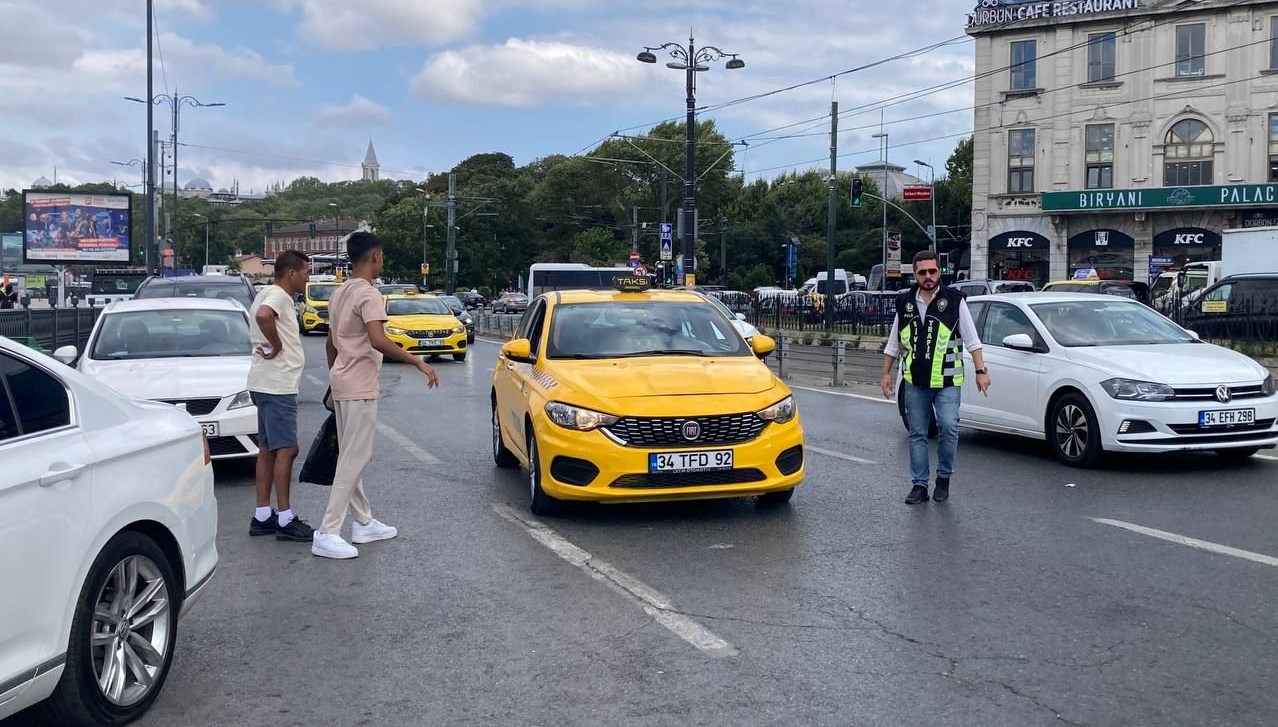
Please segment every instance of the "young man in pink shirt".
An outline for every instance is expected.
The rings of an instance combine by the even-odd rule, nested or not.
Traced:
[[[329,303],[329,328],[327,354],[333,402],[337,419],[339,452],[334,482],[322,524],[313,537],[312,554],[337,560],[358,557],[358,549],[339,535],[348,510],[353,514],[352,543],[363,544],[397,537],[397,529],[374,519],[363,484],[363,477],[372,455],[373,436],[376,426],[380,370],[383,356],[417,367],[428,379],[428,388],[438,387],[438,376],[429,364],[398,347],[385,336],[384,327],[387,318],[383,296],[372,283],[381,273],[384,261],[381,243],[375,233],[354,232],[347,240],[347,250],[352,269],[351,277],[333,293]]]

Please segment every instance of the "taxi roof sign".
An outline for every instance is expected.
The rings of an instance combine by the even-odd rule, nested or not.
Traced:
[[[645,275],[624,274],[620,274],[613,277],[612,282],[615,289],[622,292],[646,292],[651,288],[652,284],[651,278]]]

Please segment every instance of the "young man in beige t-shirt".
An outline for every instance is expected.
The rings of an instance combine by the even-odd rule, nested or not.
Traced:
[[[330,498],[322,523],[313,536],[312,553],[320,557],[346,559],[358,556],[358,550],[340,536],[340,532],[348,510],[353,513],[352,543],[360,544],[394,538],[398,530],[374,519],[363,486],[363,475],[371,459],[378,401],[380,368],[384,355],[400,362],[416,366],[428,378],[428,389],[438,386],[438,376],[429,364],[398,347],[385,336],[384,325],[387,318],[383,295],[371,284],[381,273],[384,260],[380,239],[371,232],[355,232],[347,240],[347,250],[352,269],[351,278],[334,292],[329,303],[329,328],[327,351],[333,402],[337,419],[339,448],[338,461]]]

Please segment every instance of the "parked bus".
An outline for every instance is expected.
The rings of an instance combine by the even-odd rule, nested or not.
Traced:
[[[530,267],[527,291],[530,301],[539,295],[548,291],[578,289],[611,289],[613,285],[612,281],[615,276],[632,272],[630,267],[594,267],[581,263],[535,263]]]

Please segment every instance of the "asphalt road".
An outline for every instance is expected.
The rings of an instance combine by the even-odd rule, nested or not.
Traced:
[[[1112,460],[1097,472],[1063,469],[1036,443],[964,431],[951,502],[907,507],[906,445],[894,405],[842,393],[797,390],[808,439],[808,476],[789,507],[761,509],[745,501],[575,508],[565,516],[537,521],[528,514],[524,475],[492,467],[487,396],[497,346],[480,340],[466,363],[439,362],[442,386],[430,392],[416,371],[389,363],[382,372],[381,430],[367,484],[376,517],[401,528],[399,539],[362,546],[359,559],[341,562],[313,558],[307,545],[247,537],[254,499],[250,464],[218,467],[221,566],[208,595],[181,625],[174,669],[145,725],[1057,725],[1272,725],[1278,710],[1278,610],[1277,556],[1278,460],[1227,464],[1210,455]],[[308,366],[301,407],[301,434],[306,441],[322,421],[323,340],[307,339]],[[1096,520],[1100,518],[1240,548],[1236,553],[1211,552]],[[328,490],[300,484],[294,508],[313,523],[320,519]]]

